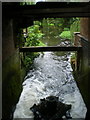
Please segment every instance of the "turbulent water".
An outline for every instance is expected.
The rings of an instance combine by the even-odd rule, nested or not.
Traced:
[[[30,110],[30,107],[33,106],[34,103],[38,103],[41,98],[44,98],[50,95],[54,95],[59,97],[59,100],[63,102],[64,103],[70,104],[72,105],[71,112],[70,111],[72,118],[85,118],[86,111],[87,111],[83,100],[78,88],[72,74],[72,69],[70,63],[70,56],[71,54],[67,52],[68,53],[58,52],[59,53],[53,52],[44,52],[44,54],[39,54],[41,55],[37,58],[35,58],[33,68],[34,69],[30,70],[25,78],[25,80],[23,83],[23,90],[20,97],[19,101],[16,106],[16,109],[14,113],[14,118],[33,118],[33,114]]]

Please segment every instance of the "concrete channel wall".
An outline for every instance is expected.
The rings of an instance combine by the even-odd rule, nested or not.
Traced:
[[[79,36],[79,39],[82,47],[82,50],[80,54],[80,62],[79,71],[77,73],[76,81],[78,86],[83,98],[87,108],[88,111],[87,114],[88,117],[89,116],[90,110],[89,105],[90,107],[90,95],[89,91],[90,85],[90,80],[89,82],[90,78],[90,18],[81,18],[80,25],[81,30],[80,31],[80,36],[78,33],[76,36],[76,38],[78,38],[77,36]],[[88,118],[86,116],[86,118],[87,120]]]
[[[2,42],[2,63],[3,61],[2,66],[2,115],[3,119],[9,119],[11,118],[12,120],[12,115],[15,108],[16,103],[17,103],[22,90],[22,83],[23,79],[22,81],[21,76],[20,59],[19,50],[20,49],[16,48],[16,42],[15,44],[16,38],[16,32],[14,28],[14,24],[13,19],[7,18],[3,18],[2,33],[3,31]]]
[[[80,88],[85,102],[88,108],[89,104],[89,89],[90,85],[89,82],[90,84],[89,80],[90,68],[90,18],[81,18],[81,29],[80,34],[85,38],[81,38],[82,52],[82,56],[81,63],[82,61],[81,66],[81,79],[78,81],[81,81],[79,87]]]

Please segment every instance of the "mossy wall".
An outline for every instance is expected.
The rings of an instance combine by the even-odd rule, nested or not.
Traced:
[[[19,54],[17,50],[11,57],[10,55],[10,58],[3,64],[3,68],[2,71],[3,75],[2,75],[3,77],[2,86],[3,84],[2,89],[3,87],[2,92],[2,97],[3,95],[2,99],[3,98],[2,100],[3,104],[2,108],[3,118],[8,118],[12,117],[11,114],[13,111],[15,106],[18,101],[22,88],[22,81],[20,75],[20,69]]]
[[[16,35],[16,30],[13,19],[9,18],[4,18],[3,16],[3,32],[2,30],[3,34],[2,41],[3,44],[2,49],[3,47],[2,52],[3,55],[2,64],[3,62],[2,67],[2,117],[3,119],[7,119],[8,120],[13,118],[13,114],[15,107],[15,106],[18,101],[22,90],[22,86],[23,78],[24,76],[22,74],[20,62],[20,55],[19,50],[20,49],[16,48],[16,40],[17,42]]]

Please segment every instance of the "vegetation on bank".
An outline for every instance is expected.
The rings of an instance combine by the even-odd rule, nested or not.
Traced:
[[[41,46],[39,45],[45,46],[45,44],[40,41],[41,39],[44,34],[40,31],[39,27],[41,26],[37,25],[34,25],[32,26],[27,28],[28,33],[27,34],[26,41],[24,46],[26,47],[35,46]]]
[[[72,43],[74,42],[74,34],[72,33],[76,32],[80,32],[80,18],[76,17],[78,18],[73,18],[73,22],[70,26],[70,30]]]
[[[44,34],[41,32],[40,27],[39,25],[34,22],[34,25],[31,26],[27,28],[27,35],[26,35],[24,47],[28,47],[35,46],[33,47],[38,46],[47,46],[41,41],[41,37],[42,38]],[[25,53],[23,59],[24,57],[23,61],[24,67],[25,65],[27,72],[29,68],[30,70],[30,67],[33,63],[34,58],[36,58],[39,54],[39,52],[35,53],[37,52],[30,52],[32,53],[29,52]]]

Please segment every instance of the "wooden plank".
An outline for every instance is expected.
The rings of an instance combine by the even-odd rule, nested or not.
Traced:
[[[73,47],[75,46],[68,47],[64,47],[54,46],[51,46],[47,47],[25,47],[19,48],[19,51],[22,52],[42,52],[45,51],[43,52],[54,51],[80,51],[82,47]]]

